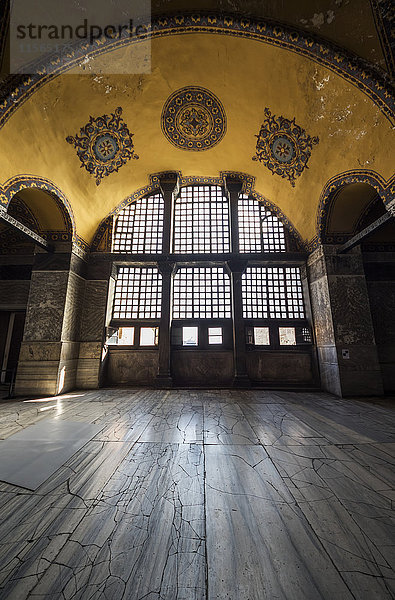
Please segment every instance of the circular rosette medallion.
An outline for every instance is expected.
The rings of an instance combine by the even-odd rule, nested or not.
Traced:
[[[176,91],[169,98],[165,104],[162,113],[161,121],[163,133],[170,142],[177,147],[185,150],[200,151],[212,148],[221,141],[226,132],[226,117],[224,109],[218,98],[208,90],[198,87],[187,87]]]
[[[92,147],[93,153],[96,159],[102,162],[106,162],[114,159],[117,154],[119,150],[119,146],[118,141],[115,135],[108,132],[98,134],[93,140],[92,143]]]
[[[291,138],[282,134],[280,134],[272,137],[270,141],[271,151],[273,158],[279,162],[284,163],[291,163],[294,159],[296,155],[295,145]]]

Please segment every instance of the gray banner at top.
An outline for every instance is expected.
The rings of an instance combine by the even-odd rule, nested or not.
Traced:
[[[10,73],[18,73],[33,74],[46,68],[46,72],[61,69],[70,73],[69,67],[73,67],[72,72],[84,72],[94,74],[129,74],[151,72],[151,47],[148,33],[151,17],[151,0],[13,0],[10,18]]]

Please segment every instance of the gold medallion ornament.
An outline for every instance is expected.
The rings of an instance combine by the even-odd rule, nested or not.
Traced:
[[[173,93],[166,102],[163,109],[161,119],[162,130],[167,139],[176,147],[184,150],[199,151],[210,149],[222,140],[226,132],[226,117],[224,109],[220,101],[212,92],[200,87],[185,87]]]

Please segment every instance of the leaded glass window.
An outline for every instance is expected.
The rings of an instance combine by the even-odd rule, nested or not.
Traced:
[[[115,288],[115,294],[113,310],[113,319],[158,319],[161,315],[162,278],[157,267],[120,267],[119,270]]]
[[[300,270],[298,267],[254,267],[247,267],[243,279],[242,286],[243,308],[243,317],[249,319],[294,319],[305,318]]]
[[[121,211],[117,218],[115,226],[113,246],[113,252],[141,254],[151,253],[152,254],[162,253],[163,222],[164,204],[162,195],[158,192],[157,194],[148,196],[131,204]]]
[[[173,319],[204,318],[210,319],[227,318],[231,318],[231,288],[230,279],[223,267],[192,267],[180,267],[174,278],[173,303]]]
[[[192,186],[182,188],[175,202],[174,217],[174,253],[179,254],[202,253],[219,253],[230,252],[229,202],[220,186]]]
[[[238,209],[239,231],[239,244],[240,252],[244,253],[265,252],[286,252],[286,244],[284,226],[278,218],[259,201],[246,195],[242,194],[239,199]]]

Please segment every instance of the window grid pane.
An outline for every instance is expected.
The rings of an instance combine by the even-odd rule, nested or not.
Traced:
[[[218,186],[191,186],[182,188],[179,197],[175,200],[174,219],[174,253],[221,253],[230,251],[229,210],[229,201],[223,194],[222,188]]]
[[[238,209],[239,231],[239,247],[241,253],[268,252],[286,252],[286,247],[284,227],[278,218],[260,202],[243,194],[239,198]]]
[[[114,235],[113,252],[125,252],[138,254],[151,253],[155,254],[162,252],[164,202],[160,193],[149,196],[131,204],[120,212],[116,222]]]
[[[174,278],[173,297],[173,318],[178,319],[201,318],[231,318],[231,288],[229,276],[225,272],[223,267],[183,267],[178,270]]]
[[[118,274],[118,278],[116,282],[113,312],[113,318],[118,319],[159,319],[161,314],[162,277],[156,267],[120,267]]]
[[[242,282],[243,312],[243,318],[252,319],[266,319],[270,318],[281,319],[305,319],[302,287],[299,267],[247,267]]]

